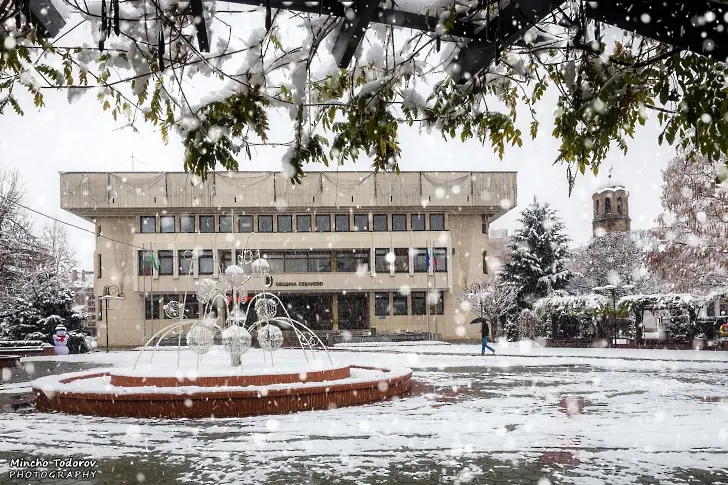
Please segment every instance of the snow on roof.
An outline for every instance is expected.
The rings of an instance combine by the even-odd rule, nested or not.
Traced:
[[[609,299],[605,296],[594,293],[584,294],[585,295],[553,296],[549,296],[539,299],[534,305],[534,309],[539,313],[563,313],[577,315],[591,314],[604,308],[609,305]]]
[[[669,293],[665,294],[656,294],[648,295],[640,294],[630,295],[623,297],[618,300],[618,306],[630,306],[637,305],[645,307],[658,308],[681,307],[699,307],[705,302],[705,298],[701,296],[684,293]]]
[[[603,186],[599,188],[594,191],[594,195],[597,195],[606,192],[625,191],[629,196],[629,192],[623,184],[611,184],[607,186]]]

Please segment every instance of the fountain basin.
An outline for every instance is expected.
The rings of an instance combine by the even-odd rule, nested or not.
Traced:
[[[299,365],[295,374],[283,368],[272,368],[267,372],[254,374],[252,369],[246,372],[232,375],[229,371],[216,375],[147,375],[127,369],[106,369],[44,377],[30,383],[36,395],[37,410],[112,417],[168,418],[233,417],[286,413],[368,404],[406,395],[410,391],[412,371],[406,368],[391,369],[357,366],[330,366],[317,369],[302,369]]]

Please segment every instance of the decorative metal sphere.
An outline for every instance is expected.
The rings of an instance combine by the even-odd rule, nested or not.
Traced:
[[[216,328],[209,322],[203,320],[194,324],[187,334],[186,338],[189,349],[198,354],[204,354],[210,351],[213,345]]]
[[[270,299],[262,298],[264,299],[258,299],[255,304],[255,310],[259,320],[266,321],[270,319],[274,318],[277,312],[277,304],[274,300]]]
[[[252,340],[252,335],[243,327],[234,325],[225,329],[222,333],[222,343],[224,350],[231,354],[244,354],[251,348]]]
[[[276,326],[268,324],[260,328],[257,333],[258,339],[261,349],[268,351],[276,350],[282,347],[283,343],[283,332]]]
[[[215,281],[208,279],[204,279],[196,283],[196,293],[199,301],[203,302],[207,302],[211,300],[219,290]]]
[[[166,316],[171,319],[178,318],[180,314],[180,303],[177,301],[171,301],[163,306]]]
[[[236,265],[229,265],[225,270],[223,277],[225,281],[233,287],[238,287],[242,286],[245,281],[246,277],[244,270],[240,266]]]

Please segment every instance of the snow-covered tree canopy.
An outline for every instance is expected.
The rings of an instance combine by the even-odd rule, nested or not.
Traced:
[[[568,288],[570,292],[579,293],[589,293],[596,287],[608,285],[620,286],[631,285],[635,291],[642,293],[652,292],[658,290],[658,284],[648,271],[645,265],[643,252],[646,238],[630,232],[619,232],[600,235],[590,240],[586,247],[580,248],[572,251],[572,256],[569,266],[577,275],[570,281]]]
[[[252,158],[251,148],[262,143],[288,146],[283,169],[297,181],[306,162],[342,163],[346,159],[370,158],[375,169],[397,170],[400,154],[398,128],[402,122],[441,132],[444,139],[476,139],[489,144],[501,157],[507,145],[522,145],[524,131],[535,137],[541,127],[535,117],[536,106],[550,87],[558,98],[554,126],[545,128],[562,141],[558,161],[567,162],[571,182],[576,171],[597,170],[613,143],[625,152],[636,127],[655,112],[663,130],[658,139],[713,157],[728,152],[728,97],[725,64],[595,22],[602,2],[527,3],[466,0],[423,2],[362,2],[349,5],[336,2],[266,2],[265,7],[233,8],[234,4],[209,0],[93,0],[53,0],[55,8],[65,16],[66,25],[53,40],[44,39],[33,18],[15,2],[3,0],[0,4],[0,109],[11,107],[21,115],[25,109],[19,90],[29,91],[36,107],[42,107],[47,90],[66,89],[70,100],[90,91],[113,117],[127,117],[132,126],[143,119],[159,126],[164,140],[176,129],[186,148],[185,169],[204,175],[218,166],[237,170],[241,153]],[[703,28],[706,34],[692,50],[721,58],[722,46],[708,37],[722,31],[723,16],[702,8],[697,24],[692,15],[669,16],[672,22],[681,17],[690,31]],[[629,28],[647,27],[669,43],[687,39],[645,12]],[[292,129],[269,136],[272,112],[287,113]],[[343,36],[358,41],[359,48],[348,53],[337,40]],[[482,59],[495,59],[484,69],[475,68]],[[517,121],[517,111],[528,115]]]
[[[570,240],[565,233],[565,227],[555,211],[547,203],[542,205],[535,200],[524,210],[518,221],[521,225],[512,235],[509,245],[509,261],[504,265],[500,275],[503,281],[519,288],[519,306],[528,308],[539,298],[547,295],[553,290],[563,289],[574,275],[567,267],[569,255],[568,245]]]
[[[459,296],[460,305],[463,310],[467,310],[476,316],[483,317],[494,323],[513,309],[516,303],[516,298],[518,293],[518,289],[512,285],[501,282],[496,279],[489,282],[482,282],[461,293]]]
[[[728,269],[728,184],[724,162],[715,162],[702,158],[699,163],[693,163],[684,155],[671,160],[663,173],[663,182],[662,198],[663,212],[657,219],[658,227],[652,231],[654,239],[646,249],[646,260],[649,268],[671,284],[674,290],[702,292],[713,287],[725,285]]]
[[[538,300],[534,305],[534,310],[541,318],[551,315],[565,315],[578,317],[583,316],[595,316],[601,313],[607,308],[611,306],[610,300],[605,296],[593,293],[580,295],[564,295],[559,293],[554,295],[545,297]]]

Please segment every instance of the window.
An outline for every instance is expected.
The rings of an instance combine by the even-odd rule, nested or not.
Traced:
[[[439,291],[432,291],[428,296],[429,301],[430,305],[430,314],[435,315],[444,315],[444,296],[443,292]]]
[[[100,298],[99,298],[97,307],[98,311],[97,320],[99,321],[103,321],[103,306],[102,306],[104,302],[105,301]]]
[[[375,251],[375,272],[380,273],[390,273],[390,265],[386,258],[388,253],[390,252],[389,249],[377,248]]]
[[[153,275],[153,265],[151,251],[149,250],[144,250],[142,251],[138,251],[138,275],[142,276]]]
[[[298,215],[296,218],[296,232],[311,232],[311,215]]]
[[[611,200],[610,198],[606,198],[605,201],[605,215],[611,215],[612,213]]]
[[[427,248],[415,248],[413,256],[414,272],[417,273],[424,273],[428,271],[427,262]]]
[[[392,307],[393,309],[393,315],[408,315],[408,300],[407,296],[399,293],[393,293],[393,303]]]
[[[175,217],[170,215],[160,216],[160,233],[175,233]]]
[[[289,252],[284,254],[284,271],[287,273],[304,273],[308,271],[307,261],[307,257],[306,253]]]
[[[188,318],[199,318],[200,314],[200,307],[198,302],[194,296],[187,295],[184,304],[184,315]]]
[[[489,232],[489,218],[486,214],[482,215],[482,233],[484,234],[488,234]]]
[[[394,251],[395,260],[394,261],[395,272],[400,273],[409,273],[409,249],[405,248],[395,248]]]
[[[354,249],[352,250],[338,250],[335,252],[336,270],[338,272],[357,272],[360,266],[364,266],[364,271],[368,271],[369,261],[369,251],[362,249]]]
[[[599,200],[594,200],[594,215],[597,216],[599,215]]]
[[[308,272],[331,272],[331,252],[310,252],[308,255]]]
[[[98,253],[97,256],[97,279],[98,279],[102,278],[102,257],[101,253]]]
[[[425,214],[411,214],[411,231],[425,231]]]
[[[263,256],[269,264],[271,273],[284,273],[284,257],[283,253],[270,252],[263,255]]]
[[[411,292],[412,315],[426,315],[426,296],[425,292]]]
[[[273,215],[258,215],[258,232],[263,233],[269,233],[273,232]]]
[[[617,200],[617,213],[620,215],[624,214],[623,213],[623,204],[622,197],[618,197]]]
[[[141,216],[140,221],[140,233],[156,233],[156,216]]]
[[[444,218],[444,214],[439,214],[435,213],[429,215],[430,223],[430,231],[441,231],[445,230]]]
[[[390,300],[388,292],[376,292],[375,295],[375,316],[384,316],[389,315],[389,300]]]
[[[331,226],[330,215],[326,214],[327,215],[316,215],[316,232],[331,232]]]
[[[233,215],[219,215],[219,233],[233,233]]]
[[[292,232],[292,215],[277,215],[277,232],[285,233]]]
[[[214,222],[215,217],[211,215],[200,215],[199,218],[200,233],[215,233],[215,220]]]
[[[356,214],[354,217],[354,231],[360,231],[365,232],[369,230],[369,219],[368,215],[360,214]]]
[[[483,250],[482,261],[482,266],[483,274],[488,274],[488,264],[487,259],[488,255],[487,251]]]
[[[340,232],[348,232],[350,229],[350,219],[349,214],[335,214],[335,231]]]
[[[180,276],[186,276],[190,274],[192,270],[193,252],[190,250],[178,250],[178,264],[179,266],[178,271]]]
[[[145,296],[145,318],[148,320],[154,320],[160,318],[160,300],[158,296],[153,295]]]
[[[392,214],[392,231],[406,231],[407,229],[406,218],[406,214]]]
[[[212,250],[200,250],[198,256],[198,274],[203,275],[211,275],[214,273],[214,269],[213,254]]]
[[[220,273],[224,273],[228,266],[233,265],[233,257],[232,250],[218,250],[218,260],[220,269]]]
[[[195,216],[191,215],[181,215],[180,218],[180,232],[185,233],[195,233]]]
[[[238,232],[243,233],[250,233],[254,231],[253,216],[251,215],[238,215]]]
[[[388,216],[385,214],[374,214],[373,217],[373,230],[379,232],[388,231]]]
[[[169,250],[161,250],[157,252],[158,258],[158,275],[173,275],[173,251]]]
[[[447,272],[447,248],[433,248],[433,267],[435,272]]]
[[[96,229],[96,233],[97,237],[103,236],[102,235],[102,230],[101,226],[97,226]]]

